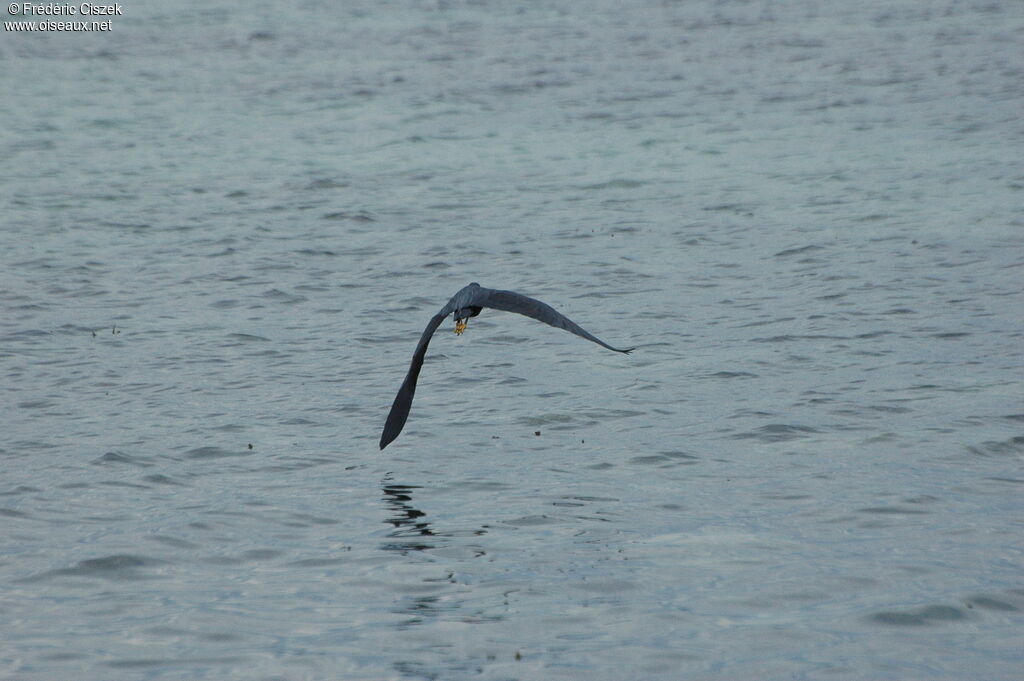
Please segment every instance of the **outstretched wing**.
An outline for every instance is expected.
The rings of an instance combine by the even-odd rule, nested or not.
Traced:
[[[443,309],[430,320],[419,341],[415,351],[407,374],[395,398],[385,424],[380,441],[380,449],[382,450],[399,435],[407,419],[415,392],[419,374],[431,337],[442,322],[451,311],[450,306],[446,305]]]
[[[604,342],[588,332],[567,317],[558,312],[550,306],[536,299],[507,290],[483,289],[481,298],[475,304],[500,310],[512,312],[524,315],[558,328],[563,329],[616,352],[629,353],[635,348],[622,349],[616,348]]]

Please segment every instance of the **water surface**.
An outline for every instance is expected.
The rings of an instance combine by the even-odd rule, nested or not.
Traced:
[[[4,551],[0,560],[0,676],[23,681],[58,679],[1019,679],[1022,663],[1022,272],[1023,10],[1015,3],[698,2],[487,3],[127,4],[108,34],[2,34],[0,257],[0,511]],[[640,347],[628,358],[513,314],[485,311],[460,338],[445,324],[432,343],[407,429],[381,454],[379,432],[423,326],[457,289],[471,281],[541,297],[611,344]]]

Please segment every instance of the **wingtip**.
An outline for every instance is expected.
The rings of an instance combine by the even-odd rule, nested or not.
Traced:
[[[380,439],[379,446],[380,450],[383,450],[390,444],[398,437],[399,432],[392,432],[386,429],[382,434]]]

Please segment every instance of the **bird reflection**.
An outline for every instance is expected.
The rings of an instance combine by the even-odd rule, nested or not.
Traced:
[[[413,493],[422,486],[395,484],[389,472],[382,482],[382,497],[388,513],[383,522],[392,526],[381,546],[383,550],[392,552],[402,561],[422,568],[410,582],[395,583],[396,600],[390,612],[404,616],[396,625],[398,629],[408,629],[442,617],[461,622],[472,623],[501,619],[502,615],[480,609],[479,603],[472,607],[459,587],[460,582],[454,571],[445,568],[453,554],[448,554],[448,558],[425,559],[423,552],[436,549],[448,549],[464,556],[456,561],[482,557],[487,554],[481,546],[452,538],[487,534],[486,526],[470,532],[435,530],[426,519],[426,514],[413,505]]]
[[[385,478],[382,488],[384,501],[392,513],[384,522],[393,525],[395,529],[387,535],[390,539],[401,541],[388,541],[382,548],[399,552],[422,551],[435,548],[436,544],[425,541],[421,538],[436,536],[429,523],[425,520],[426,514],[411,504],[413,491],[422,486],[397,484],[390,482],[390,478]]]
[[[422,486],[396,484],[390,481],[390,473],[382,483],[383,499],[391,514],[383,521],[395,528],[387,535],[389,539],[381,546],[384,551],[393,551],[405,556],[435,548],[437,544],[423,539],[436,536],[429,523],[425,520],[426,514],[412,505],[412,492]],[[397,626],[401,629],[418,626],[428,619],[432,619],[438,616],[438,595],[417,595],[402,600],[393,611],[409,617]],[[435,578],[422,581],[442,581]]]

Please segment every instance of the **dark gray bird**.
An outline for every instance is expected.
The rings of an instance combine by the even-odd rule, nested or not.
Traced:
[[[438,313],[429,322],[418,343],[407,374],[398,392],[386,421],[380,441],[381,451],[399,435],[408,417],[418,378],[431,337],[447,315],[453,313],[455,322],[455,333],[461,336],[468,324],[468,318],[478,316],[484,307],[521,314],[575,334],[616,352],[628,353],[636,348],[622,349],[616,348],[600,340],[548,305],[538,300],[510,291],[485,288],[474,282],[458,291]]]

